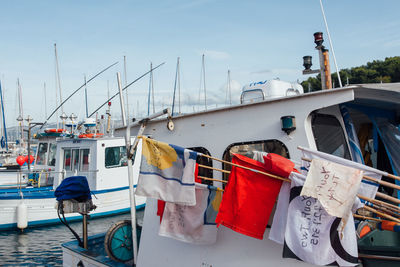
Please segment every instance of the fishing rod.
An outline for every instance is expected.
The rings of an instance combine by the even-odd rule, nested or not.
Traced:
[[[43,127],[48,121],[55,113],[58,109],[62,107],[65,102],[67,101],[76,93],[91,81],[104,72],[115,65],[119,63],[117,62],[115,62],[92,77],[83,84],[77,89],[67,98],[53,111],[40,128],[41,130]]]
[[[125,86],[122,90],[123,91],[125,90],[133,84],[151,72],[156,69],[165,64],[165,62],[162,63],[151,69],[136,79],[132,82]],[[87,117],[90,117],[96,113],[98,111],[105,105],[109,102],[120,93],[118,92],[111,97],[100,106],[92,113]]]

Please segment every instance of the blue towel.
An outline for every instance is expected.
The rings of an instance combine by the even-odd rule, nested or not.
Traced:
[[[63,180],[59,186],[56,189],[54,193],[55,196],[57,201],[73,199],[75,199],[81,202],[91,199],[91,194],[89,186],[87,180],[85,176],[73,176],[67,178]]]

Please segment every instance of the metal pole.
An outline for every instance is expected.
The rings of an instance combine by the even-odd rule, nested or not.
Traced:
[[[320,67],[321,85],[322,90],[327,89],[326,84],[325,68],[323,52],[322,49],[324,49],[320,46],[317,48],[319,52]]]
[[[203,72],[204,92],[204,98],[205,110],[207,110],[207,100],[206,89],[205,70],[205,64],[204,57],[205,59],[204,53],[202,57]]]
[[[323,0],[320,0],[320,5],[324,21],[327,32],[330,45],[331,51],[332,49],[332,54],[334,61],[337,74],[340,87],[343,87],[342,84],[340,76],[339,71],[337,64],[335,55],[333,45],[331,39],[330,33],[329,31],[327,22],[323,6],[322,1]]]
[[[117,79],[119,91],[120,102],[121,106],[121,113],[123,126],[126,127],[127,125],[125,113],[124,99],[123,97],[121,83],[120,73],[118,71],[117,74]]]
[[[28,163],[27,161],[28,169],[28,174],[29,176],[30,168],[30,140],[31,134],[30,121],[28,121]]]
[[[178,69],[179,65],[179,58],[178,56],[177,61],[176,72],[174,86],[173,96],[172,109],[172,115],[174,114],[175,100],[176,91],[177,85]]]
[[[88,224],[87,217],[88,215],[87,214],[83,214],[83,224],[82,222],[83,230],[82,228],[83,236],[83,247],[84,249],[88,249],[88,226],[87,228]]]

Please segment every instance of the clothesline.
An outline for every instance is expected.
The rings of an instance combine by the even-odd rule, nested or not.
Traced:
[[[376,205],[375,209],[369,206],[368,203],[364,207],[365,209],[370,211],[384,218],[400,223],[400,219],[393,216],[400,216],[400,214],[396,214],[395,212],[400,212],[400,208],[397,207],[389,203],[373,199],[360,195],[358,195],[359,198]],[[290,179],[282,177],[250,168],[236,164],[207,155],[198,153],[199,155],[207,158],[221,162],[227,164],[248,170],[273,178],[281,180],[286,182],[290,182]],[[204,168],[213,170],[218,171],[229,174],[230,171],[209,166],[200,164],[197,166]],[[377,196],[381,197],[383,195],[386,200],[389,200],[395,203],[400,203],[400,201],[393,197],[377,192]],[[201,176],[197,176],[201,179],[219,182],[227,183],[227,181]],[[380,181],[371,177],[364,176],[362,177],[377,183],[384,182],[380,184],[387,185],[385,184],[392,185],[392,184],[386,182]],[[311,160],[306,158],[302,158],[303,160],[311,162]],[[400,189],[400,185],[393,188],[399,187],[397,188]],[[390,212],[392,214],[386,214]]]
[[[200,153],[197,155],[201,156],[215,160],[223,163],[231,165],[237,167],[252,171],[263,175],[268,176],[272,178],[278,179],[286,182],[290,182],[290,179],[281,177],[276,175],[271,174],[266,172],[264,172],[254,169],[243,166],[227,161],[216,158],[205,154],[200,154]],[[229,171],[215,168],[208,166],[206,168],[212,169],[224,172],[225,173],[230,173]],[[202,165],[203,167],[206,165]]]

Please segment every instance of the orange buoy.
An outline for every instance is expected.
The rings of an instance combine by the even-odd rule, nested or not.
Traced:
[[[55,129],[47,129],[46,128],[45,133],[61,133],[66,131],[65,129],[57,128],[59,129],[53,128]]]
[[[103,137],[104,134],[102,133],[91,133],[87,134],[81,134],[77,137],[82,138],[98,138]]]

